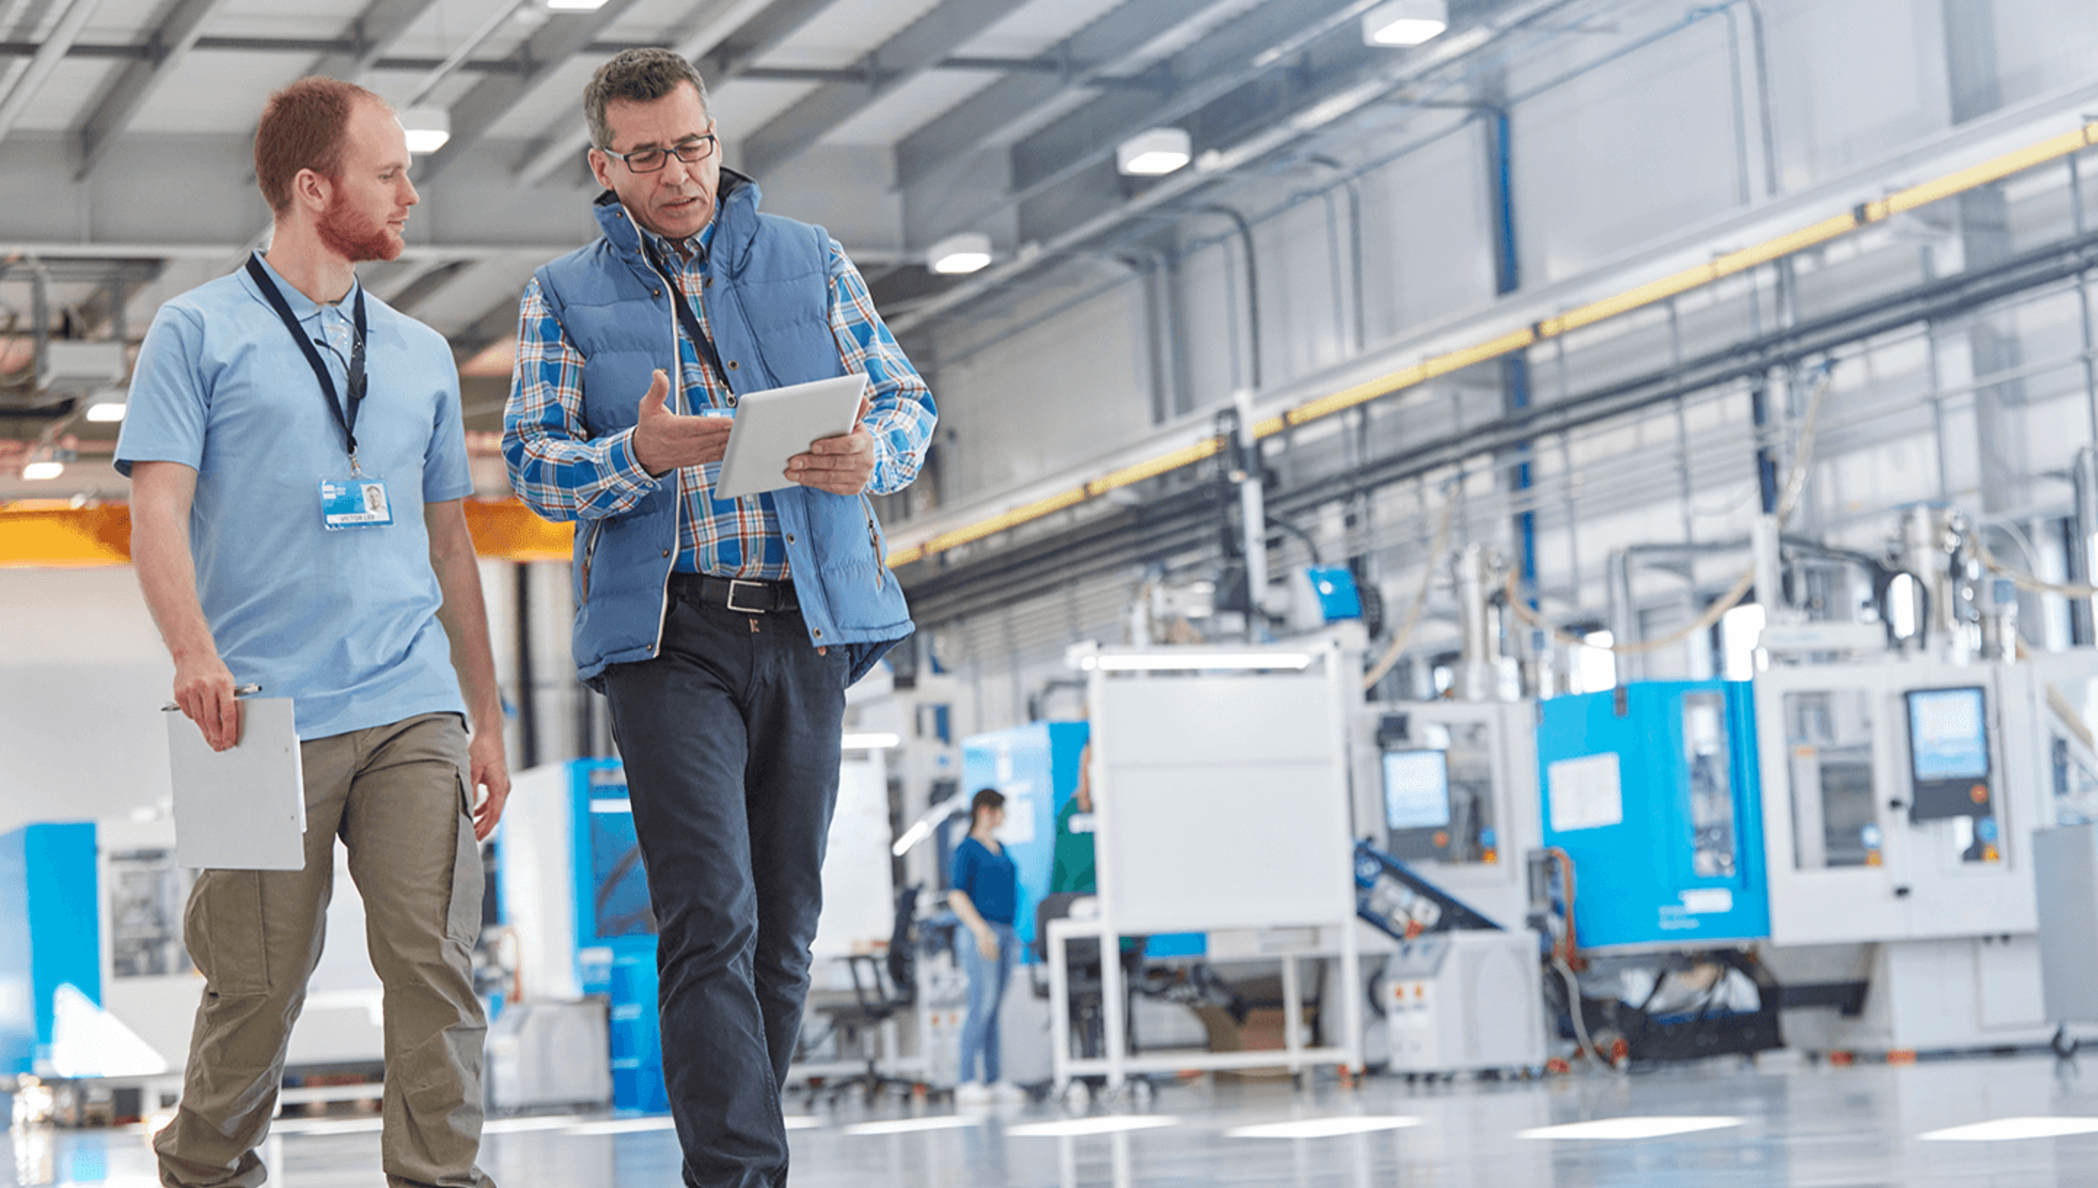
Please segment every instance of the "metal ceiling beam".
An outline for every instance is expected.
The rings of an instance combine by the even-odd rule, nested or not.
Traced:
[[[964,157],[1010,127],[1072,91],[1100,86],[1109,81],[1105,72],[1118,68],[1136,49],[1214,9],[1227,0],[1148,0],[1142,3],[1125,3],[1072,35],[1043,56],[1044,60],[1069,62],[1073,67],[1059,76],[1010,74],[903,139],[896,147],[896,186],[906,190],[946,163]]]
[[[75,134],[81,158],[74,180],[84,179],[92,172],[161,83],[178,67],[201,33],[202,27],[227,0],[177,0],[155,24],[151,43],[157,47],[153,59],[128,64]]]
[[[67,56],[84,26],[99,4],[101,0],[73,0],[50,36],[35,53],[31,63],[0,102],[0,139],[5,139],[30,101],[62,59]]]
[[[857,115],[882,96],[924,73],[979,33],[1013,11],[1011,0],[945,0],[862,58],[868,78],[862,83],[827,83],[748,135],[740,145],[741,169],[760,178],[816,144],[825,134]]]
[[[350,32],[351,44],[343,48],[324,51],[307,70],[307,74],[359,81],[369,74],[424,13],[436,6],[436,0],[375,0],[352,21]]]
[[[515,56],[526,67],[517,75],[486,75],[450,109],[451,137],[444,147],[424,160],[419,172],[425,185],[476,144],[511,109],[551,79],[572,58],[587,49],[596,36],[633,6],[638,0],[612,0],[591,12],[557,14],[525,41]]]
[[[687,23],[682,35],[668,39],[677,53],[691,60],[711,88],[752,70],[757,59],[778,46],[831,4],[833,0],[774,0],[725,36],[718,36],[713,22],[720,5],[704,2]],[[579,119],[565,119],[543,132],[523,155],[516,176],[521,185],[536,185],[564,167],[573,167],[589,144],[588,132]]]

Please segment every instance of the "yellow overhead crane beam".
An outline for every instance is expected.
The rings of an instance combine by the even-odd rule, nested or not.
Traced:
[[[2098,144],[2098,121],[1902,190],[1834,216],[1545,319],[1533,325],[1423,360],[1419,363],[1309,401],[1257,422],[1252,429],[1262,439],[1459,370],[1523,350],[1543,341],[1645,307],[1820,244],[1891,217],[1994,182]],[[26,500],[0,504],[0,567],[113,565],[128,563],[129,513],[123,504],[73,506],[61,500]],[[898,568],[1005,531],[1125,487],[1218,455],[1222,443],[1213,437],[1120,468],[1059,493],[1009,509],[887,555],[888,566]],[[514,560],[568,560],[573,526],[546,523],[515,499],[466,502],[470,524],[481,556]]]
[[[69,500],[21,500],[0,505],[0,568],[74,568],[130,564],[131,518],[127,503],[104,503],[74,507]],[[572,525],[546,522],[515,498],[495,500],[467,499],[463,506],[477,553],[484,558],[523,561],[567,561],[571,556]]]
[[[1255,423],[1255,437],[1264,438],[1482,362],[1499,358],[1573,331],[1659,302],[1831,240],[1898,214],[1983,186],[2098,144],[2098,122],[1899,191],[1832,217],[1553,316],[1527,327],[1429,358],[1417,364],[1307,402]],[[894,569],[1034,520],[1121,487],[1212,457],[1222,446],[1212,438],[1115,471],[1067,491],[1014,508],[965,527],[934,536],[917,546],[892,551],[886,560]]]

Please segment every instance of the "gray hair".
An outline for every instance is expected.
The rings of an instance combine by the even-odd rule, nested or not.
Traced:
[[[704,81],[694,65],[679,54],[663,48],[637,48],[622,51],[598,68],[584,91],[585,112],[593,145],[601,149],[610,149],[613,137],[606,116],[608,104],[615,100],[642,103],[652,102],[671,94],[681,84],[688,82],[697,90],[703,109],[708,101]]]

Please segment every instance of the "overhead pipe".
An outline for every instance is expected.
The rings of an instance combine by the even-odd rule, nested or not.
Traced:
[[[1043,244],[1041,252],[986,270],[889,321],[892,331],[901,335],[1004,284],[1088,240],[1205,185],[1217,174],[1236,170],[1381,99],[1391,91],[1478,52],[1513,30],[1570,5],[1576,0],[1539,0],[1512,13],[1438,40],[1406,56],[1401,63],[1232,148],[1205,153],[1194,165],[1164,178],[1124,204],[1065,231]],[[963,222],[980,222],[1113,155],[1114,145],[1107,144],[1045,180],[1002,197]],[[1244,84],[1246,77],[1235,75],[1219,85],[1191,88],[1186,98],[1155,114],[1163,121],[1186,114]],[[1293,46],[1323,32],[1321,25],[1292,40]],[[1282,57],[1295,51],[1284,47]]]
[[[1263,386],[1259,289],[1256,251],[1250,224],[1236,208],[1215,202],[1195,208],[1199,212],[1221,215],[1231,220],[1236,228],[1242,247],[1246,272],[1246,300],[1249,349],[1247,353],[1249,376],[1245,390],[1257,393]],[[1243,426],[1250,427],[1253,423],[1249,402],[1241,411]]]

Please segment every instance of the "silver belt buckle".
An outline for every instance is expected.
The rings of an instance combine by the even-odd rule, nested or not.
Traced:
[[[725,605],[729,610],[745,613],[768,613],[774,608],[770,606],[738,606],[738,588],[745,587],[762,590],[767,583],[738,579],[729,579],[730,588]]]

